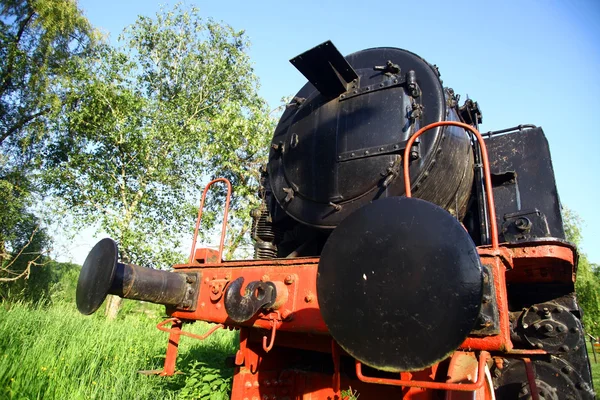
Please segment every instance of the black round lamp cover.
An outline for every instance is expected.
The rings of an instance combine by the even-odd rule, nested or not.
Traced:
[[[473,328],[480,311],[482,296],[482,274],[480,261],[475,244],[459,222],[445,210],[429,202],[415,198],[391,197],[374,202],[361,208],[342,221],[329,237],[321,256],[318,269],[317,287],[320,310],[331,335],[350,355],[367,365],[381,370],[394,372],[421,370],[445,358],[461,344]]]

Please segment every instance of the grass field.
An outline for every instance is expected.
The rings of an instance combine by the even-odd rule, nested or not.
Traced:
[[[157,330],[154,325],[162,319],[154,307],[155,313],[148,316],[144,313],[127,313],[117,321],[107,322],[101,313],[87,317],[80,315],[72,304],[60,304],[45,308],[21,304],[1,303],[0,308],[0,399],[32,400],[37,399],[124,399],[207,399],[216,400],[229,398],[232,369],[225,367],[224,358],[236,352],[236,334],[228,331],[218,331],[204,342],[182,337],[177,367],[183,374],[172,377],[142,376],[136,371],[162,369],[168,334]],[[595,363],[588,344],[596,391],[600,389],[600,354],[597,355],[599,363]],[[197,323],[183,329],[199,333],[207,331],[209,324]]]
[[[33,308],[29,305],[0,303],[0,399],[185,399],[200,398],[227,399],[233,370],[225,367],[223,358],[235,352],[235,334],[228,331],[219,331],[203,342],[182,337],[177,368],[185,374],[167,378],[141,375],[136,371],[162,369],[168,334],[157,330],[154,325],[162,319],[130,314],[119,321],[107,322],[101,314],[86,317],[79,314],[74,305],[61,304],[46,308]],[[208,329],[208,324],[199,323],[183,328],[198,333]]]

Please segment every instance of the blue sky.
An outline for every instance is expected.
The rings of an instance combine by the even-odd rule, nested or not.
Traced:
[[[371,47],[389,46],[404,48],[418,54],[439,67],[445,85],[452,87],[465,98],[467,94],[479,103],[483,113],[482,131],[494,130],[526,123],[542,126],[549,140],[557,183],[562,203],[577,212],[585,220],[583,249],[593,262],[600,263],[600,193],[598,179],[600,168],[600,0],[479,1],[405,1],[383,2],[351,1],[188,1],[184,4],[198,6],[203,15],[245,30],[252,43],[249,53],[261,83],[261,94],[274,108],[282,97],[294,94],[306,81],[287,60],[330,38],[343,54]],[[134,0],[79,0],[79,4],[91,22],[115,40],[124,27],[133,23],[138,15],[154,15],[161,4],[172,5],[174,1]]]

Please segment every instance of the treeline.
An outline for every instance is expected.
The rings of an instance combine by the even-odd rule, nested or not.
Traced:
[[[0,8],[0,283],[16,282],[25,279],[34,287],[33,269],[48,270],[53,234],[47,228],[68,220],[72,231],[92,226],[114,238],[119,243],[122,260],[160,269],[182,260],[183,256],[176,251],[181,237],[191,233],[199,194],[205,181],[217,176],[228,177],[236,188],[232,202],[228,255],[243,244],[250,226],[249,210],[255,200],[260,167],[264,162],[273,125],[266,102],[257,95],[258,82],[247,54],[249,43],[244,32],[200,16],[197,8],[177,6],[162,10],[153,17],[141,16],[119,36],[117,44],[113,45],[90,24],[74,0],[5,0]],[[208,205],[207,224],[213,221],[223,199],[223,192],[215,190]]]
[[[577,273],[577,278],[575,286],[578,301],[583,310],[583,321],[586,332],[600,339],[600,265],[590,262],[586,254],[580,248]],[[565,231],[566,239],[580,247],[582,237],[581,229],[583,221],[577,214],[568,209],[563,211],[563,219],[565,223]]]

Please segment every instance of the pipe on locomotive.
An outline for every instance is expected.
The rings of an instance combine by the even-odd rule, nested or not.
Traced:
[[[88,315],[94,313],[101,305],[109,293],[124,298],[145,301],[188,310],[193,308],[198,284],[197,274],[177,273],[152,269],[130,264],[118,263],[118,247],[113,239],[107,238],[97,243],[89,253],[83,265],[79,278],[76,293],[76,301],[78,310],[83,314]]]

